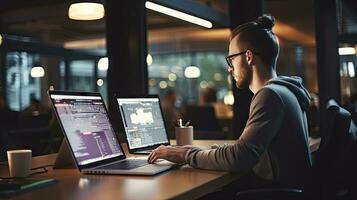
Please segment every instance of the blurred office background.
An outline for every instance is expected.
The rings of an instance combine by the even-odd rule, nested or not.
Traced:
[[[113,63],[129,71],[138,67],[126,62],[111,61],[108,57],[109,41],[118,42],[113,34],[108,32],[108,24],[123,32],[133,30],[125,24],[108,20],[106,15],[102,18],[94,20],[74,20],[69,18],[69,6],[74,2],[69,0],[5,0],[0,2],[0,71],[1,141],[2,157],[5,149],[31,145],[35,155],[56,152],[62,139],[59,127],[53,115],[46,92],[50,89],[100,92],[113,113],[113,108],[110,104],[114,82],[110,85],[107,78],[122,79],[123,75],[114,73],[108,74]],[[234,104],[241,100],[234,97],[233,84],[228,72],[224,57],[228,54],[228,47],[230,34],[229,17],[233,0],[188,0],[175,2],[162,0],[152,2],[185,12],[182,8],[186,2],[205,16],[219,16],[220,20],[210,28],[204,27],[166,15],[149,8],[145,9],[146,25],[146,44],[140,44],[148,50],[145,56],[147,69],[143,79],[141,75],[127,75],[129,91],[132,81],[145,81],[146,92],[150,94],[158,94],[167,106],[166,110],[172,108],[176,113],[173,118],[164,110],[169,132],[171,121],[179,117],[192,121],[197,131],[196,138],[211,139],[231,139],[239,137],[234,128]],[[277,69],[279,75],[294,75],[302,77],[305,85],[313,98],[311,109],[308,114],[311,137],[319,137],[319,91],[315,31],[315,23],[314,0],[264,0],[264,13],[269,13],[276,17],[275,31],[281,48]],[[341,103],[352,112],[356,112],[357,79],[356,75],[357,7],[353,1],[339,0],[336,3],[336,19],[337,23],[340,94]],[[99,3],[108,4],[113,1],[107,0]],[[125,92],[115,91],[121,95],[129,95]]]

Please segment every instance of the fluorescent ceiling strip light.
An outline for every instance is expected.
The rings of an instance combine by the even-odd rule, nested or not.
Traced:
[[[340,47],[339,50],[339,55],[355,55],[356,53],[356,51],[354,47]]]
[[[155,11],[171,16],[188,22],[202,26],[208,28],[212,28],[212,26],[213,26],[211,22],[194,16],[178,11],[158,4],[147,1],[145,4],[146,8],[151,10]]]

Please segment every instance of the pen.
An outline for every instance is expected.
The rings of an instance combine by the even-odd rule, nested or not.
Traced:
[[[178,126],[181,127],[182,127],[182,119],[181,118],[177,120],[178,122]]]
[[[188,120],[185,124],[185,127],[188,127],[190,125],[191,121],[192,120]]]

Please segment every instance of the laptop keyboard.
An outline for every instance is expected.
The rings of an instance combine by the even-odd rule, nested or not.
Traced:
[[[154,150],[145,150],[141,151],[136,151],[133,153],[140,154],[149,154]]]
[[[139,159],[131,159],[129,160],[125,160],[108,165],[99,167],[96,169],[120,169],[125,170],[137,168],[148,164],[147,160]]]

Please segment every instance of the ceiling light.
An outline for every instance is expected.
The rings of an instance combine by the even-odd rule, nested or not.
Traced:
[[[208,86],[208,82],[206,81],[201,81],[200,83],[200,87],[203,88],[207,88]]]
[[[220,81],[224,78],[223,77],[221,73],[215,73],[213,77],[215,79],[213,80]]]
[[[106,44],[106,39],[104,38],[95,38],[93,39],[87,39],[79,40],[64,42],[63,45],[64,48],[73,49],[88,49],[101,48],[105,48]]]
[[[102,71],[107,71],[109,66],[109,64],[108,57],[102,57],[104,58],[100,58],[97,65],[98,69]]]
[[[103,85],[104,83],[103,79],[98,79],[97,82],[97,86],[99,86],[99,87]]]
[[[196,17],[192,15],[169,8],[152,2],[148,1],[145,3],[145,7],[148,9],[155,11],[171,16],[188,22],[205,27],[206,28],[212,28],[213,25],[212,24],[210,21],[202,19],[203,18]]]
[[[70,5],[68,13],[69,18],[75,20],[95,20],[103,18],[105,12],[103,4],[90,2],[81,2],[79,3],[74,3]]]
[[[150,79],[149,81],[149,85],[150,87],[154,87],[156,84],[156,80],[154,79]]]
[[[352,62],[348,62],[347,67],[348,65],[348,71],[349,77],[353,78],[354,76],[355,78],[355,72],[354,63]]]
[[[340,47],[338,51],[339,51],[339,55],[355,55],[356,53],[356,51],[354,47]]]
[[[3,38],[1,34],[0,35],[0,46],[2,44],[3,40]]]
[[[166,81],[160,81],[159,86],[162,90],[163,89],[167,88],[168,85]]]
[[[232,91],[228,91],[226,95],[224,97],[224,103],[227,105],[233,105],[234,103],[234,95]]]
[[[348,71],[347,64],[348,63],[344,62],[342,64],[342,69],[340,71],[340,75],[343,76],[347,76],[348,75]]]
[[[171,81],[176,81],[177,77],[176,74],[172,73],[171,72],[168,76],[168,79]]]
[[[30,73],[31,75],[31,77],[36,78],[40,77],[44,77],[45,73],[44,68],[40,66],[36,67],[34,67],[32,68]]]
[[[194,66],[190,66],[186,68],[184,72],[185,77],[188,78],[196,78],[200,77],[200,69],[198,67]]]
[[[148,54],[146,58],[147,65],[151,65],[153,61],[153,56],[152,58],[151,54]]]

